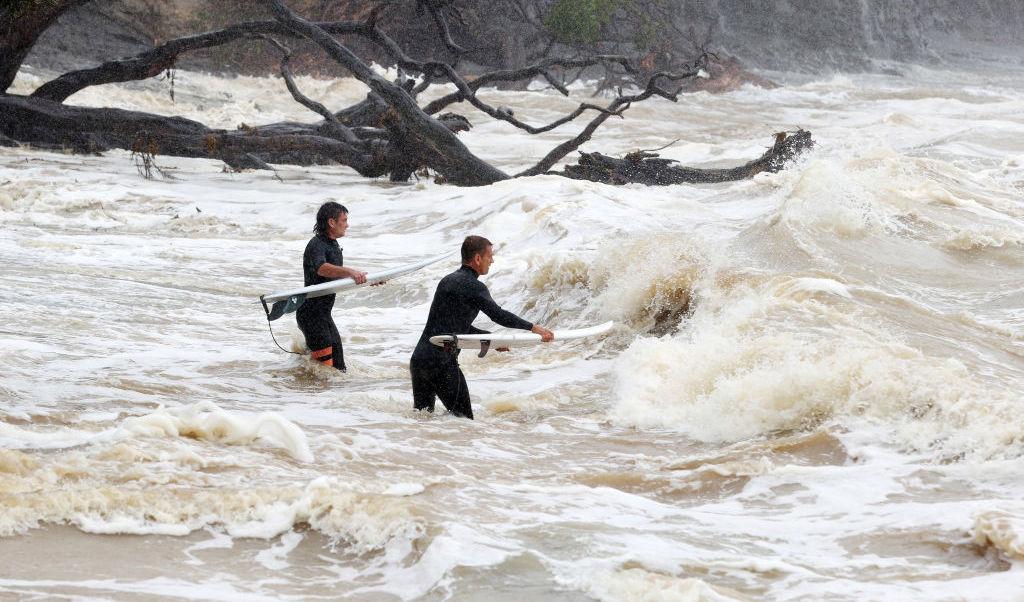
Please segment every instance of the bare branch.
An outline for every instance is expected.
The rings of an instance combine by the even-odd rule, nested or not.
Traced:
[[[330,57],[347,69],[382,99],[400,119],[406,142],[429,158],[429,163],[451,182],[464,185],[474,185],[487,184],[509,178],[505,174],[472,154],[452,132],[440,122],[423,112],[406,89],[381,77],[322,28],[297,16],[288,9],[281,0],[266,0],[277,19],[297,34],[308,38],[325,50]]]
[[[647,153],[653,153],[657,151],[663,150],[668,147],[672,146],[680,141],[678,138],[660,147],[655,148],[651,149],[641,149],[636,152]]]
[[[444,9],[452,5],[451,0],[416,0],[418,10],[426,9],[431,16],[436,26],[442,35],[442,39],[446,47],[458,57],[469,52],[454,42],[446,19],[443,13]]]
[[[180,54],[191,51],[218,46],[252,35],[293,35],[290,30],[277,21],[258,21],[235,24],[224,29],[191,36],[174,39],[148,51],[127,59],[109,61],[93,68],[69,72],[39,87],[31,96],[62,102],[70,96],[87,87],[104,84],[145,79],[155,76],[174,64]],[[320,25],[332,34],[365,34],[368,26],[364,23],[332,22]]]
[[[276,47],[283,54],[280,69],[288,90],[296,101],[313,111],[322,116],[327,123],[332,134],[349,144],[358,147],[364,146],[364,142],[359,138],[347,127],[333,113],[320,103],[315,101],[303,94],[295,83],[290,67],[291,50],[270,36],[259,35],[258,37],[267,41]]]
[[[547,82],[558,91],[565,96],[569,96],[569,92],[562,82],[556,80],[549,70],[542,71],[542,75]]]
[[[544,74],[553,67],[572,68],[583,68],[603,63],[611,63],[620,65],[629,73],[637,73],[627,57],[616,55],[599,55],[583,58],[551,58],[529,66],[517,69],[495,71],[484,74],[465,85],[474,92],[489,84],[504,81],[517,81],[538,76]],[[456,102],[461,102],[467,99],[466,93],[458,83],[453,81],[459,89],[428,104],[423,110],[429,114],[433,114]]]
[[[492,107],[479,99],[462,78],[458,76],[449,65],[440,65],[452,81],[459,87],[463,97],[478,109],[494,118],[508,123],[531,134],[539,134],[556,128],[575,119],[587,110],[595,110],[599,112],[607,112],[604,108],[591,104],[583,103],[574,111],[568,115],[544,126],[538,127],[531,126],[515,118],[511,112]],[[610,114],[615,114],[613,110]]]
[[[673,81],[678,81],[696,76],[699,71],[695,70],[680,74],[658,73],[654,74],[649,80],[645,90],[638,94],[629,96],[619,96],[610,103],[604,112],[598,115],[575,137],[559,145],[534,166],[515,175],[516,178],[541,174],[546,172],[559,161],[591,138],[594,132],[606,120],[612,115],[620,116],[633,103],[645,100],[656,95],[676,102],[678,92],[672,93],[665,91],[657,85],[657,81],[662,78]]]

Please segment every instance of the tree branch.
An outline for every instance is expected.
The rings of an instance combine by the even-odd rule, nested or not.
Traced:
[[[503,81],[517,81],[545,74],[553,67],[572,68],[583,68],[602,63],[617,63],[631,73],[637,73],[627,57],[616,55],[599,55],[585,58],[551,58],[529,66],[517,69],[493,71],[482,75],[466,85],[474,92],[487,84]],[[455,92],[435,100],[424,107],[424,111],[430,114],[436,113],[454,102],[461,102],[466,99],[466,94],[461,88]]]
[[[464,99],[468,101],[476,108],[494,118],[508,123],[531,134],[537,134],[552,130],[573,120],[587,110],[595,110],[599,112],[605,112],[606,110],[593,104],[583,103],[572,113],[545,126],[537,127],[531,126],[515,118],[511,112],[494,108],[480,100],[466,82],[448,65],[440,64],[440,68],[444,71],[451,81],[458,87]]]
[[[523,177],[541,174],[546,172],[559,161],[591,138],[594,132],[609,117],[613,115],[620,116],[633,103],[645,100],[654,95],[660,96],[673,101],[677,100],[678,91],[674,93],[667,92],[657,85],[657,80],[662,78],[674,81],[695,77],[699,72],[699,68],[680,74],[657,73],[650,78],[644,91],[638,94],[630,96],[620,96],[613,100],[603,112],[595,117],[576,137],[557,146],[534,166],[515,175],[515,177]]]
[[[363,147],[364,143],[329,110],[324,105],[309,98],[300,91],[294,80],[290,67],[291,51],[278,41],[268,36],[260,35],[259,37],[274,45],[282,54],[282,60],[280,68],[282,76],[285,80],[286,86],[293,98],[299,103],[322,116],[332,134],[349,144],[356,147]]]
[[[724,169],[703,169],[674,165],[676,161],[659,158],[657,154],[646,151],[638,151],[627,154],[622,160],[596,153],[582,153],[577,165],[567,165],[562,174],[568,177],[612,184],[639,183],[650,185],[668,185],[684,183],[717,183],[750,178],[761,172],[778,172],[798,155],[813,146],[810,132],[801,130],[791,133],[781,132],[777,134],[774,144],[759,158],[737,167]]]
[[[381,98],[394,111],[402,122],[395,126],[401,129],[409,146],[421,150],[429,165],[441,173],[450,182],[463,185],[479,185],[507,179],[507,175],[473,155],[453,133],[440,122],[423,112],[409,93],[403,88],[381,77],[322,28],[297,16],[288,9],[281,0],[266,0],[276,18],[294,32],[308,38],[325,50],[330,57],[347,69]]]
[[[0,4],[0,94],[5,93],[12,84],[23,62],[41,34],[63,14],[89,0],[49,0],[45,2],[16,2],[6,0]]]
[[[256,21],[236,24],[220,30],[175,39],[131,58],[109,61],[93,68],[69,72],[46,83],[33,92],[32,96],[62,102],[75,93],[87,87],[104,84],[146,79],[157,75],[174,64],[178,56],[186,52],[223,45],[245,37],[257,35],[294,35],[287,27],[276,21]],[[333,34],[359,34],[366,35],[367,25],[363,23],[343,22],[320,23],[323,28]]]
[[[444,9],[452,4],[450,0],[417,0],[417,5],[419,10],[426,9],[429,13],[442,36],[442,40],[447,48],[458,57],[468,53],[468,51],[455,43],[451,35],[450,29],[446,19],[443,13]]]

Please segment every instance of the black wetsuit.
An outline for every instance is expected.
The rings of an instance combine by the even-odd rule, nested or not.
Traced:
[[[296,311],[296,319],[299,327],[305,337],[307,346],[316,360],[340,370],[345,370],[345,365],[340,335],[331,315],[336,295],[332,294],[306,300]],[[330,238],[323,234],[318,234],[310,240],[305,249],[303,257],[303,266],[305,287],[333,280],[317,274],[318,269],[326,262],[341,267],[343,263],[342,249],[336,240]]]
[[[486,286],[479,280],[476,271],[465,265],[443,278],[438,285],[428,315],[427,322],[410,361],[410,368],[415,409],[433,411],[436,396],[452,414],[472,419],[473,415],[466,381],[457,361],[458,350],[448,351],[429,342],[431,336],[446,334],[481,334],[487,332],[472,326],[473,321],[481,311],[497,324],[509,328],[531,330],[533,324],[503,309],[494,302]]]

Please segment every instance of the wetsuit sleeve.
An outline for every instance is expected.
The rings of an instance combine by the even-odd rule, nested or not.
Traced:
[[[325,263],[327,263],[327,249],[325,245],[321,244],[317,240],[317,244],[313,244],[308,250],[307,264],[311,269],[314,274],[318,273],[319,268]]]
[[[471,325],[468,334],[490,334],[490,332],[476,327]]]
[[[509,328],[528,330],[532,329],[533,324],[500,307],[492,298],[486,287],[482,283],[473,296],[477,309],[481,311],[496,323],[504,327]]]

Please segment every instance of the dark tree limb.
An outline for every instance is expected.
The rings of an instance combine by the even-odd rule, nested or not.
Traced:
[[[313,100],[301,92],[294,80],[290,67],[291,50],[270,36],[259,36],[275,46],[282,54],[280,70],[286,86],[295,101],[323,117],[326,126],[335,137],[339,138],[346,143],[357,148],[364,146],[364,141],[358,137],[336,117],[337,116],[319,102]]]
[[[43,99],[12,95],[0,95],[0,134],[23,143],[36,144],[49,148],[62,147],[78,152],[93,153],[114,149],[136,150],[141,148],[156,155],[217,159],[232,165],[248,165],[254,162],[246,155],[251,153],[264,162],[294,164],[337,163],[351,166],[367,177],[386,174],[386,166],[367,164],[365,152],[335,139],[320,135],[311,127],[265,135],[253,130],[225,130],[209,128],[198,122],[179,117],[168,117],[118,109],[69,106]]]
[[[452,5],[451,0],[416,0],[417,4],[418,10],[422,11],[424,8],[430,14],[435,25],[441,34],[444,43],[448,50],[457,56],[465,55],[469,52],[453,41],[447,19],[443,13],[444,9]]]
[[[83,4],[89,0],[50,0],[43,2],[24,0],[4,0],[0,5],[0,93],[6,92],[13,82],[23,62],[40,35],[63,14],[76,6]]]
[[[292,30],[277,21],[255,21],[236,24],[220,30],[175,39],[131,58],[109,61],[93,68],[66,73],[39,87],[31,96],[62,102],[71,95],[87,87],[104,84],[139,80],[153,77],[172,66],[180,55],[187,52],[223,45],[247,37],[261,35],[274,35],[293,36]],[[318,25],[334,35],[351,34],[368,35],[368,23],[330,22]]]
[[[717,183],[751,178],[761,172],[778,172],[798,155],[813,146],[810,131],[800,130],[789,135],[784,132],[777,133],[774,145],[759,158],[737,167],[725,169],[702,169],[674,165],[676,161],[659,158],[657,154],[645,151],[632,152],[621,159],[606,156],[599,153],[582,153],[577,165],[567,165],[562,175],[572,178],[613,184],[640,183],[650,185],[668,185],[686,183]]]
[[[224,29],[171,40],[157,47],[133,57],[109,61],[93,68],[66,73],[41,86],[31,95],[62,102],[75,93],[87,87],[98,85],[145,79],[155,76],[173,65],[181,54],[197,50],[219,46],[249,37],[274,35],[285,36],[295,36],[294,30],[279,21],[254,21],[232,25]],[[400,46],[376,27],[377,14],[373,13],[366,22],[324,22],[315,24],[328,33],[334,35],[357,35],[366,38],[384,50],[399,67],[418,73],[422,72],[424,64],[408,57]]]
[[[551,73],[550,71],[546,70],[541,73],[541,74],[547,82],[564,96],[569,96],[569,91],[562,82],[558,81]]]
[[[575,119],[587,110],[595,110],[599,112],[607,112],[604,108],[588,103],[581,103],[577,109],[568,115],[544,126],[534,127],[519,120],[509,111],[493,107],[480,100],[466,82],[449,65],[441,65],[440,68],[450,80],[458,87],[463,99],[469,101],[474,107],[492,117],[510,124],[531,134],[537,134],[552,130]]]
[[[519,81],[545,75],[554,67],[559,67],[567,69],[576,68],[583,68],[603,63],[612,63],[620,65],[633,73],[628,57],[613,55],[600,55],[584,58],[555,58],[547,59],[536,64],[517,69],[495,71],[484,74],[465,84],[474,93],[482,87],[493,83],[511,81]],[[458,87],[458,90],[435,100],[425,106],[423,110],[429,114],[435,113],[456,102],[461,102],[466,99],[466,92],[454,81]]]
[[[622,113],[633,103],[645,100],[652,96],[657,95],[676,102],[678,92],[668,92],[658,86],[658,80],[663,78],[672,81],[677,81],[697,76],[700,70],[700,60],[698,60],[694,69],[685,73],[677,74],[657,73],[650,78],[643,92],[634,95],[624,96],[620,95],[611,102],[605,110],[598,115],[575,137],[557,146],[534,166],[515,175],[515,177],[524,177],[545,173],[560,160],[590,139],[597,128],[613,115],[621,117]]]
[[[367,65],[320,27],[295,15],[279,0],[266,0],[277,19],[298,34],[308,38],[325,50],[330,57],[347,69],[382,99],[394,112],[398,119],[393,123],[392,132],[402,137],[403,145],[415,150],[416,155],[426,158],[426,164],[440,173],[451,183],[462,185],[483,185],[506,179],[507,175],[472,154],[445,125],[423,112],[406,89],[379,76]]]

